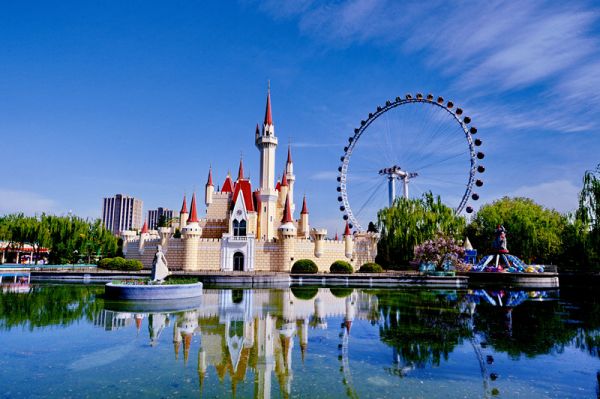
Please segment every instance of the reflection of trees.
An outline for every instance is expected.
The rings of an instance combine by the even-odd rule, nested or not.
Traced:
[[[475,318],[475,328],[484,335],[490,344],[494,346],[495,350],[505,352],[514,357],[522,355],[533,356],[549,353],[553,351],[561,352],[566,345],[573,345],[595,356],[599,356],[600,340],[600,302],[595,294],[591,291],[578,287],[576,291],[561,290],[561,301],[548,301],[542,302],[528,301],[514,308],[489,306],[488,304],[482,304],[478,306]]]
[[[385,343],[393,347],[402,361],[406,364],[411,363],[418,367],[423,367],[428,364],[439,365],[442,358],[447,361],[449,353],[464,339],[471,336],[467,318],[459,310],[458,301],[442,293],[430,291],[383,291],[376,292],[383,315],[383,324],[380,328],[380,339]]]
[[[505,352],[514,357],[518,357],[522,354],[529,356],[534,356],[548,353],[553,350],[560,352],[564,347],[574,336],[574,331],[566,327],[559,313],[561,309],[558,301],[548,301],[544,302],[526,302],[514,308],[492,306],[485,304],[478,305],[475,320],[475,328],[484,335],[489,344],[493,345],[495,350]]]
[[[28,326],[31,330],[35,328],[53,325],[68,325],[84,317],[88,320],[92,320],[95,314],[102,310],[103,304],[101,300],[97,300],[96,296],[103,293],[103,286],[65,285],[47,285],[36,287],[28,294],[7,293],[0,295],[0,329],[9,329],[20,326]]]

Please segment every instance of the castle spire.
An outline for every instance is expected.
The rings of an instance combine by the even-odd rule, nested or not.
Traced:
[[[209,167],[209,172],[207,181],[206,185],[209,186],[213,186],[212,173],[212,167]]]
[[[199,222],[197,215],[196,201],[196,197],[194,192],[191,203],[191,208],[190,215],[187,221],[189,223]]]
[[[302,207],[301,214],[307,214],[309,213],[307,209],[306,198],[305,194],[303,198],[303,203]]]
[[[289,194],[286,198],[283,215],[282,223],[286,223],[293,222],[293,218],[292,218],[290,206],[289,201]]]
[[[180,212],[180,214],[185,213],[187,214],[188,212],[187,205],[186,196],[184,193],[184,196],[182,206]],[[209,177],[210,179],[210,174]]]
[[[270,81],[269,83],[267,97],[266,109],[265,114],[264,125],[273,125],[272,114],[271,108],[270,89]]]
[[[148,233],[148,226],[147,221],[145,221],[143,226],[141,230],[141,234],[145,234]]]
[[[284,171],[283,176],[281,182],[281,186],[288,186],[287,174],[285,170]]]
[[[351,236],[352,234],[350,230],[348,221],[346,221],[345,231],[344,232],[344,236]]]
[[[255,139],[258,139],[260,135],[260,132],[259,125],[257,122],[256,126],[255,135]]]
[[[294,161],[292,161],[291,150],[291,144],[288,145],[287,162],[285,163],[290,164]]]
[[[244,179],[244,178],[243,159],[240,156],[240,161],[239,166],[238,175],[237,179],[238,181]]]

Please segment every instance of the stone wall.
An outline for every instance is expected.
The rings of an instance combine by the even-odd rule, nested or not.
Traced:
[[[328,272],[331,264],[337,260],[347,261],[353,265],[356,271],[363,263],[374,261],[371,252],[366,250],[366,245],[362,246],[355,242],[353,259],[346,259],[344,241],[323,240],[323,255],[317,258],[314,254],[314,242],[309,239],[295,238],[293,260],[284,260],[283,245],[281,240],[267,242],[263,241],[255,241],[255,247],[254,270],[267,272],[280,270],[281,265],[291,265],[299,259],[310,259],[316,263],[320,272]],[[221,271],[221,240],[212,238],[200,238],[198,244],[197,266],[192,270]],[[138,239],[127,243],[127,259],[141,259],[145,269],[150,269],[153,261],[157,246],[161,242],[157,239],[146,241],[143,255],[138,253],[139,243]],[[171,238],[166,248],[163,248],[170,270],[182,270],[184,255],[184,244],[182,239]],[[290,271],[291,266],[285,270]]]

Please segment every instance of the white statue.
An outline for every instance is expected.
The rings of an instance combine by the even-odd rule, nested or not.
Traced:
[[[163,281],[170,273],[169,272],[165,256],[162,251],[162,246],[158,244],[156,253],[153,261],[152,268],[151,280],[157,282]]]

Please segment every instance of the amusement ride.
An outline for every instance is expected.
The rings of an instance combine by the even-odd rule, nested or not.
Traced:
[[[483,186],[483,180],[477,176],[485,171],[485,167],[479,163],[486,155],[478,149],[482,144],[482,139],[473,137],[478,133],[469,116],[465,116],[463,109],[441,97],[418,93],[414,96],[410,94],[387,101],[364,119],[349,138],[338,168],[337,187],[339,208],[351,229],[364,232],[369,222],[377,221],[377,212],[387,206],[391,206],[397,197],[396,184],[401,183],[403,198],[418,197],[427,191],[441,196],[442,200],[454,209],[455,213],[472,213],[474,208],[467,203],[471,200],[475,201],[480,198],[473,188]]]

